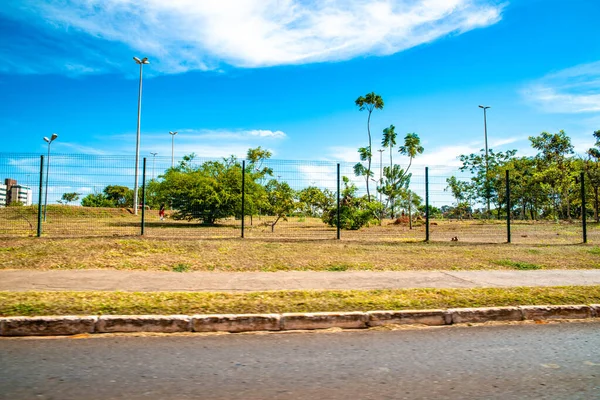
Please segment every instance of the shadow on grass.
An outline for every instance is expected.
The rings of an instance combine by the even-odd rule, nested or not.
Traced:
[[[154,221],[150,222],[145,222],[145,228],[158,229],[172,228],[181,229],[185,228],[204,229],[236,229],[240,230],[241,226],[237,225],[219,224],[186,223],[171,222],[165,221]],[[141,225],[140,222],[126,222],[114,223],[112,222],[107,224],[108,226],[119,227],[135,227],[141,229]]]

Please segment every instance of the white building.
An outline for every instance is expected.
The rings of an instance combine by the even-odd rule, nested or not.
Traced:
[[[10,202],[13,203],[19,202],[25,206],[29,206],[33,204],[32,199],[32,190],[28,187],[20,185],[13,185],[10,189]]]
[[[5,207],[7,204],[7,186],[3,184],[0,184],[0,207]]]

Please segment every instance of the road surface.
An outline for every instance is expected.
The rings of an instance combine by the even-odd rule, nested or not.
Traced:
[[[600,399],[600,322],[538,325],[510,325],[434,328],[388,331],[367,331],[249,335],[134,337],[109,337],[78,339],[0,339],[0,399],[26,399],[300,399]]]

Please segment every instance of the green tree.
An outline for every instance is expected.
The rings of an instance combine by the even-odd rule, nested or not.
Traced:
[[[272,168],[263,167],[264,162],[269,159],[273,155],[269,150],[263,149],[259,146],[259,147],[252,149],[252,148],[247,151],[247,158],[249,161],[250,170],[254,173],[259,174],[259,177],[262,178],[266,176],[272,176],[273,172]]]
[[[126,186],[114,185],[107,185],[103,191],[107,198],[113,202],[116,207],[133,207],[133,191]]]
[[[358,169],[355,165],[355,174],[357,171],[362,174],[356,176],[366,176],[367,201],[371,200],[369,188],[369,179],[371,175],[372,147],[372,141],[370,129],[370,121],[372,112],[376,109],[382,110],[384,106],[384,102],[381,96],[373,92],[359,97],[355,100],[355,105],[359,107],[359,111],[367,110],[368,114],[367,126],[368,130],[368,141],[369,139],[368,151],[364,151],[364,148],[358,149],[361,156],[361,161],[363,161],[363,155],[364,155],[368,164],[365,173],[364,168]]]
[[[66,204],[68,205],[69,203],[78,201],[80,197],[80,194],[75,192],[70,192],[72,193],[64,193],[61,198],[58,202],[62,204]]]
[[[407,191],[412,175],[409,171],[411,167],[413,159],[418,155],[423,153],[425,149],[421,146],[420,137],[415,133],[408,133],[404,139],[404,144],[397,150],[401,154],[409,157],[409,163],[405,170],[398,165],[392,164],[388,167],[384,167],[384,178],[377,190],[387,197],[385,208],[390,207],[392,218],[394,215],[395,201],[400,196]]]
[[[571,156],[574,152],[570,139],[563,130],[555,134],[543,132],[537,137],[529,137],[532,147],[540,152],[536,157],[537,163],[537,172],[543,182],[550,191],[555,199],[556,208],[560,208],[560,212],[564,218],[571,220],[569,192],[573,185],[574,179],[573,172],[571,166]]]
[[[322,217],[324,211],[332,207],[335,201],[334,197],[334,193],[326,189],[322,190],[315,186],[310,186],[301,190],[297,194],[300,208],[304,215],[312,217]]]
[[[600,130],[596,130],[593,135],[596,140],[594,147],[590,148],[587,152],[588,157],[585,161],[584,168],[589,184],[592,189],[594,198],[594,218],[596,222],[600,222],[599,217],[599,199],[600,177]]]
[[[209,161],[197,166],[192,163],[193,157],[187,155],[178,167],[169,169],[162,177],[158,191],[159,197],[172,207],[175,211],[173,219],[184,219],[190,221],[196,219],[205,224],[215,224],[218,219],[230,217],[240,213],[241,201],[241,178],[242,172],[240,163],[233,157],[224,159],[220,161]]]
[[[113,200],[109,199],[104,193],[93,193],[89,194],[82,199],[81,204],[84,207],[99,207],[112,208],[117,207]]]
[[[454,176],[453,176],[445,180],[448,185],[444,190],[450,190],[457,203],[457,210],[459,219],[462,219],[463,213],[467,212],[472,219],[472,201],[476,198],[474,185],[471,183],[459,180]]]
[[[409,157],[409,164],[406,169],[407,173],[412,164],[412,160],[418,155],[424,153],[424,149],[421,145],[419,136],[415,133],[408,133],[404,139],[404,145],[399,148],[399,153]]]
[[[495,152],[490,148],[487,159],[487,168],[486,165],[486,157],[483,148],[479,154],[460,155],[459,158],[463,164],[460,168],[461,171],[469,171],[472,175],[471,181],[479,199],[485,204],[489,200],[495,202],[499,213],[500,208],[499,187],[504,177],[500,172],[495,174],[491,171],[501,171],[505,164],[515,156],[517,150],[509,150],[505,152]]]
[[[294,190],[285,182],[280,182],[272,178],[266,185],[266,190],[269,207],[269,213],[277,218],[270,224],[273,233],[275,226],[280,219],[287,220],[287,216],[293,213],[296,209],[295,194]]]
[[[357,197],[357,187],[351,183],[348,177],[343,176],[343,188],[340,194],[340,228],[348,230],[357,230],[366,225],[378,215],[380,214],[382,206],[379,202],[371,202],[367,199],[363,197]],[[337,226],[337,207],[333,206],[323,214],[322,220],[330,226]]]
[[[393,165],[393,159],[392,155],[393,151],[393,148],[396,144],[397,133],[395,131],[395,125],[391,125],[383,130],[382,147],[389,148],[390,160],[390,167],[394,166]]]
[[[253,224],[253,216],[265,212],[268,208],[268,201],[263,184],[267,178],[273,176],[273,169],[264,165],[264,164],[273,154],[269,151],[260,147],[248,149],[246,158],[249,161],[246,166],[246,198],[245,209],[246,215],[250,215],[250,223]]]

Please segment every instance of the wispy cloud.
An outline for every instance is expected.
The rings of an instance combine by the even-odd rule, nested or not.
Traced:
[[[579,113],[600,112],[600,61],[584,64],[573,67],[554,73],[547,75],[525,87],[522,91],[525,98],[544,111],[558,113]]]
[[[189,129],[179,131],[191,137],[198,139],[209,139],[214,140],[235,139],[261,138],[276,139],[282,139],[288,137],[282,130],[252,129],[227,130],[225,129],[212,130],[206,129],[199,130]]]
[[[57,35],[79,49],[85,47],[97,64],[91,65],[74,61],[66,53],[62,72],[83,74],[111,67],[108,58],[102,59],[102,49],[111,49],[110,54],[114,53],[115,45],[124,45],[122,50],[150,57],[153,70],[163,73],[176,73],[192,70],[216,70],[223,64],[247,68],[347,60],[355,57],[369,55],[388,55],[453,34],[457,34],[493,24],[500,20],[503,7],[497,0],[378,0],[366,2],[359,0],[334,0],[312,1],[290,0],[223,0],[219,1],[171,0],[5,0],[4,13],[9,18],[17,18],[23,23],[33,23],[46,30],[48,35]],[[17,62],[5,62],[18,72],[39,72],[35,63],[27,63],[24,71]],[[10,53],[5,53],[2,58],[10,58]],[[44,72],[48,66],[39,66]],[[79,56],[84,61],[91,58]]]

